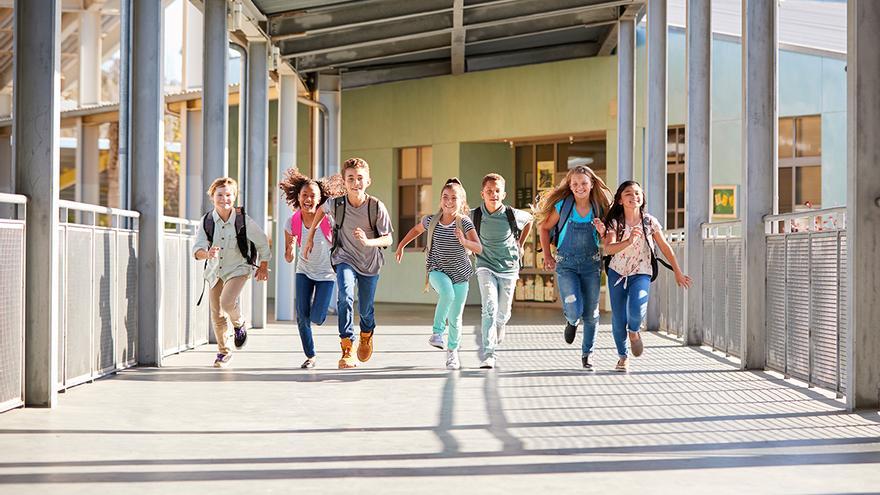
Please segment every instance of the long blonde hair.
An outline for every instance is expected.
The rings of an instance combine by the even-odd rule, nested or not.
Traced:
[[[553,189],[541,195],[532,207],[536,223],[540,224],[550,215],[555,208],[556,203],[573,194],[570,188],[570,178],[576,174],[583,174],[588,176],[591,182],[590,201],[598,210],[596,218],[603,218],[611,205],[613,194],[601,178],[589,167],[583,165],[579,165],[570,169],[563,180]]]

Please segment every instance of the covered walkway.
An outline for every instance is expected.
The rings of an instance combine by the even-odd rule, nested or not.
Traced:
[[[594,374],[578,370],[579,344],[565,346],[554,310],[515,313],[498,370],[477,370],[476,307],[466,311],[463,368],[459,373],[442,370],[444,354],[427,346],[431,312],[429,307],[380,305],[376,352],[370,362],[348,372],[335,369],[338,341],[333,320],[317,331],[318,368],[309,372],[297,368],[302,358],[297,332],[292,324],[270,322],[264,330],[253,330],[248,348],[236,354],[228,370],[211,369],[214,347],[209,345],[167,358],[162,368],[133,368],[60,395],[60,408],[12,410],[0,416],[0,493],[174,493],[178,492],[219,493],[551,493],[581,491],[608,493],[673,493],[868,493],[880,486],[880,418],[876,411],[850,415],[832,394],[805,387],[767,371],[740,371],[740,365],[704,347],[685,347],[680,340],[663,333],[647,333],[645,356],[635,360],[629,375],[612,372],[615,357],[608,324],[600,326]]]

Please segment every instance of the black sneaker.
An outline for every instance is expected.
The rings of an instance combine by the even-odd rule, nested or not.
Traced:
[[[245,346],[247,339],[247,331],[243,322],[242,326],[234,328],[234,341],[236,349],[240,349]]]
[[[590,354],[584,354],[582,357],[582,365],[584,370],[587,371],[593,371],[593,366],[590,362]]]
[[[572,344],[575,339],[577,329],[577,325],[572,325],[571,323],[567,323],[564,332],[564,339],[567,344]]]

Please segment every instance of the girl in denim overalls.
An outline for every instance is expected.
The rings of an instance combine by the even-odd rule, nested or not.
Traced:
[[[599,245],[605,233],[605,226],[601,220],[610,206],[611,193],[603,181],[587,166],[578,166],[571,169],[561,183],[548,194],[540,199],[536,208],[541,246],[545,254],[544,270],[556,270],[558,285],[563,304],[563,312],[567,321],[564,331],[564,340],[570,344],[574,341],[579,323],[583,321],[582,365],[585,370],[593,370],[590,357],[595,345],[595,335],[599,314],[600,276],[601,257],[599,251]],[[557,245],[557,254],[555,258],[550,254],[551,240]]]

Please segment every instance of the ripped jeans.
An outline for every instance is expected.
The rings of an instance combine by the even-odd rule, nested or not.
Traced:
[[[592,354],[595,344],[596,329],[599,317],[600,277],[600,263],[591,257],[561,257],[556,269],[558,285],[563,304],[563,313],[569,324],[576,325],[582,321],[583,327],[582,354]]]

